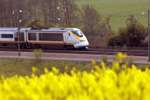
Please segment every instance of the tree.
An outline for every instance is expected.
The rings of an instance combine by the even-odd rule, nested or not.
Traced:
[[[63,4],[64,12],[63,10],[64,14],[64,21],[65,25],[70,26],[74,25],[72,26],[76,25],[76,27],[78,23],[79,25],[80,21],[79,22],[80,18],[80,10],[78,6],[77,5],[74,0],[63,0]]]
[[[146,30],[144,26],[140,23],[138,21],[136,17],[132,15],[128,16],[128,17],[125,22],[126,23],[126,27],[120,28],[118,33],[119,35],[113,38],[109,41],[109,45],[116,46],[114,45],[118,46],[122,46],[133,47],[139,47],[144,45],[144,41],[146,36]]]
[[[96,9],[89,5],[85,5],[83,8],[83,13],[82,17],[83,25],[83,30],[87,32],[86,33],[90,35],[97,34],[98,29],[99,30],[100,23],[101,19],[100,21],[100,16],[98,12],[97,13]]]
[[[35,20],[31,21],[28,25],[28,27],[31,27],[33,29],[39,29],[46,28],[43,23],[39,20]]]
[[[85,5],[83,8],[82,17],[82,25],[84,33],[86,33],[87,38],[88,36],[88,40],[89,40],[91,45],[94,46],[106,46],[109,34],[110,32],[111,34],[110,18],[112,17],[107,16],[109,17],[102,17],[99,13],[94,7],[89,5]]]
[[[69,26],[76,22],[78,18],[76,15],[78,13],[76,13],[78,6],[77,8],[77,4],[75,4],[74,0],[44,0],[44,2],[40,0],[0,0],[0,16],[1,20],[0,21],[0,26],[8,26],[6,27],[14,26],[12,27],[17,26],[18,18],[17,20],[18,14],[18,9],[22,9],[23,11],[22,20],[23,18],[23,26],[27,26],[28,23],[32,22],[32,20],[37,20],[37,19],[41,21],[46,26]],[[75,18],[75,22],[74,20]]]

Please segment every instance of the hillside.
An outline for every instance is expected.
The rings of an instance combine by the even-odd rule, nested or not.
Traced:
[[[112,28],[116,30],[117,29],[124,24],[124,20],[125,20],[127,16],[131,14],[136,15],[136,16],[140,21],[142,24],[146,25],[147,21],[147,17],[146,15],[148,7],[148,0],[77,0],[79,5],[82,7],[82,6],[86,4],[90,4],[94,6],[99,12],[101,15],[106,16],[111,16],[112,18],[111,25],[112,23]]]

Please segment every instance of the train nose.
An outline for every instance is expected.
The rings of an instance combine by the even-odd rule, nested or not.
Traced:
[[[89,42],[85,40],[81,40],[74,45],[75,48],[88,47],[89,46]]]

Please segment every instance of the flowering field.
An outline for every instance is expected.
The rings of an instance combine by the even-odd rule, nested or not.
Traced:
[[[106,63],[102,62],[101,63],[97,63],[93,61],[93,69],[90,71],[80,71],[75,69],[71,69],[73,70],[69,72],[59,72],[59,70],[55,68],[54,68],[50,71],[48,71],[45,67],[44,74],[40,75],[36,75],[37,70],[34,66],[32,70],[33,72],[34,73],[30,76],[14,76],[7,78],[1,77],[0,82],[0,99],[3,100],[149,100],[150,96],[150,69],[148,69],[142,70],[137,68],[137,66],[124,63],[121,61],[126,57],[122,54],[118,55],[118,60],[113,62],[112,64],[107,65]]]

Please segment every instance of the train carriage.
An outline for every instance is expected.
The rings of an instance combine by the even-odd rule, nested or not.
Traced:
[[[58,47],[56,46],[61,47],[59,46],[63,47],[68,48],[68,47],[79,48],[86,48],[90,45],[89,44],[87,39],[80,29],[76,28],[54,28],[46,29],[34,30],[30,28],[21,28],[18,34],[18,28],[0,28],[0,44],[6,44],[4,45],[13,44],[17,45],[18,41],[19,42],[21,47],[24,48],[32,48],[36,46],[41,47],[47,47],[49,46]]]
[[[27,37],[27,42],[33,46],[43,47],[46,46],[44,47],[52,46],[50,47],[54,46],[56,47],[59,46],[64,46],[65,42],[64,44],[64,36],[63,36],[66,31],[59,31],[45,30],[30,30],[29,32],[28,30]]]
[[[30,31],[30,28],[21,28],[19,34],[18,32],[18,28],[10,28],[2,27],[4,28],[0,28],[0,45],[3,46],[10,46],[14,45],[17,46],[18,40],[20,44],[24,44],[26,41],[26,33],[29,29]]]

